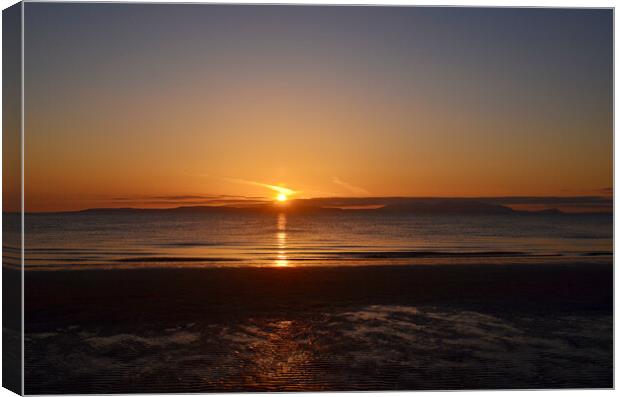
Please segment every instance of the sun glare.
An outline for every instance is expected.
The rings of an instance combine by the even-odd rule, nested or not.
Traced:
[[[277,201],[281,202],[285,202],[287,200],[287,196],[285,194],[281,193],[277,195]]]

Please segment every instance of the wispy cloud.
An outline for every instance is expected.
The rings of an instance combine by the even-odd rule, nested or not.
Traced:
[[[606,188],[601,188],[597,190],[598,192],[606,194],[613,194],[613,187],[604,187]]]
[[[350,193],[356,195],[369,195],[369,193],[366,189],[352,185],[351,184],[344,181],[337,177],[332,177],[332,182],[347,190]]]
[[[218,195],[133,195],[131,196],[122,196],[114,197],[110,200],[115,201],[133,201],[140,200],[144,201],[153,200],[181,201],[190,200],[215,199],[223,197],[224,196]]]
[[[231,206],[242,205],[254,205],[263,204],[267,202],[264,197],[248,196],[222,195],[132,195],[130,196],[119,196],[110,198],[109,201],[118,205],[143,207],[162,206],[178,206],[199,205],[216,206],[227,205]]]
[[[561,189],[561,191],[565,192],[569,192],[575,194],[580,194],[578,193],[586,194],[609,195],[613,194],[613,187],[603,187],[601,188],[579,189]]]
[[[213,176],[206,174],[201,174],[198,176],[209,178],[213,178],[222,180],[234,183],[256,186],[268,189],[275,192],[289,196],[301,193],[300,192],[283,186],[264,183],[263,182],[247,180],[238,178],[218,177]]]
[[[268,184],[260,182],[234,178],[225,178],[228,180],[233,182],[245,184],[255,186],[263,187],[269,189],[278,193],[284,194],[288,196],[298,193],[297,191],[281,186]]]

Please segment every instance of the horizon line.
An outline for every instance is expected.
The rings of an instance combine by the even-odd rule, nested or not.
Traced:
[[[612,194],[602,195],[575,195],[571,196],[549,195],[513,195],[491,196],[365,196],[330,196],[306,198],[290,198],[288,203],[330,200],[349,200],[353,201],[378,199],[389,200],[405,199],[418,200],[466,200],[470,201],[483,200],[560,200],[563,202],[535,202],[511,203],[514,205],[518,204],[527,205],[564,205],[571,204],[569,200],[574,199],[582,202],[573,204],[589,204],[582,201],[590,199],[596,201],[590,204],[610,203],[611,207],[609,211],[587,211],[574,213],[613,213],[614,206],[612,189]],[[172,210],[186,208],[257,209],[264,208],[270,204],[277,204],[277,200],[267,198],[247,200],[253,204],[243,204],[245,197],[236,203],[212,204],[208,202],[184,205],[183,199],[176,202],[171,201],[169,205],[155,206],[95,206],[76,209],[35,211],[2,211],[6,214],[51,214],[74,213],[99,210]],[[540,210],[515,210],[515,212],[540,212]],[[339,209],[335,207],[315,207],[319,209]],[[357,208],[357,210],[371,210],[370,208],[366,209]],[[149,203],[144,201],[142,205]],[[505,204],[505,208],[511,208]],[[555,208],[564,214],[559,208]]]

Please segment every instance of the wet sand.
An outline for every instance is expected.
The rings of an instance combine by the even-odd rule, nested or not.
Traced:
[[[612,388],[612,334],[613,274],[611,260],[607,263],[398,266],[280,268],[158,269],[60,271],[31,271],[26,273],[26,393],[46,393],[185,392],[287,390],[352,390],[597,387]]]

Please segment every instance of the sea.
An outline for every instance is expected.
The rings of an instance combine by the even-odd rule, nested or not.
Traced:
[[[387,214],[376,211],[343,211],[316,214],[262,213],[218,213],[132,212],[98,212],[44,214],[25,214],[25,270],[73,270],[99,268],[170,267],[242,267],[339,266],[480,263],[498,264],[505,263],[564,261],[608,259],[613,252],[613,218],[611,214],[548,214],[444,215]],[[5,243],[5,264],[19,265],[19,252]]]

